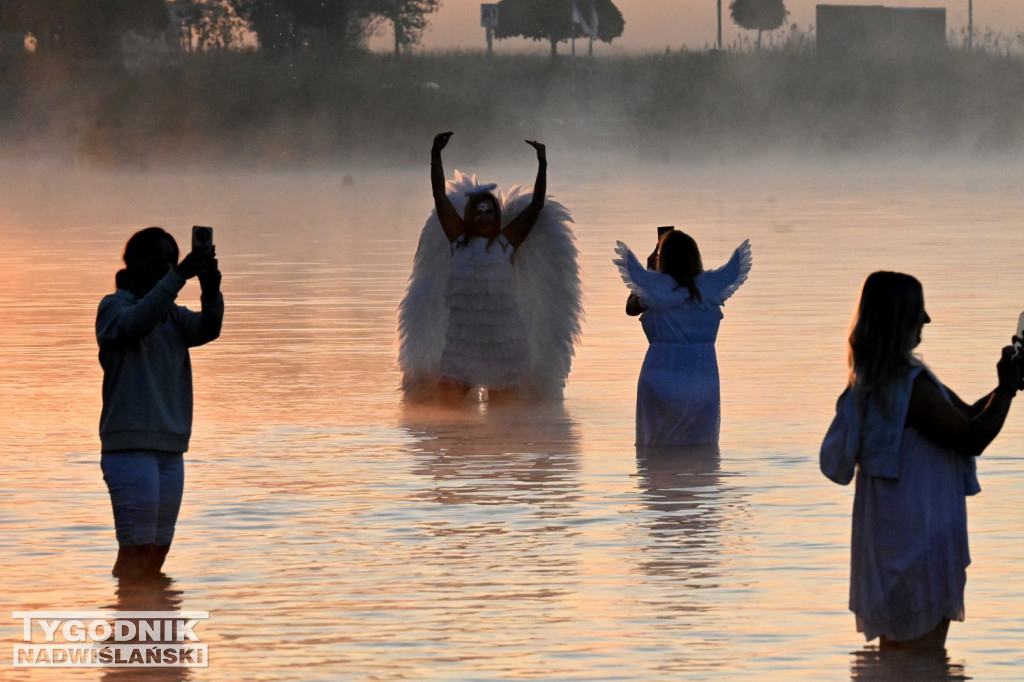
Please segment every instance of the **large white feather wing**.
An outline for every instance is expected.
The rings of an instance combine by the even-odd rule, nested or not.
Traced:
[[[575,344],[579,339],[583,314],[576,242],[571,226],[574,221],[570,212],[561,202],[546,198],[544,206],[534,227],[516,252],[515,261],[517,298],[526,329],[529,348],[529,364],[521,393],[529,397],[560,398],[571,367]],[[503,200],[503,215],[508,221],[529,204],[533,194],[514,186]]]
[[[433,395],[440,377],[440,362],[448,320],[448,312],[443,300],[451,265],[450,245],[441,226],[435,210],[431,212],[421,232],[406,292],[398,308],[397,338],[399,347],[398,363],[402,376],[402,388],[411,398],[426,399]],[[447,182],[446,191],[457,212],[461,215],[466,199],[464,192],[477,185],[476,177],[464,174],[456,169],[453,181]]]
[[[695,282],[704,298],[709,302],[717,305],[721,305],[738,290],[741,285],[746,281],[752,265],[752,253],[749,240],[745,240],[740,246],[736,248],[728,262],[718,269],[706,271],[697,276]]]

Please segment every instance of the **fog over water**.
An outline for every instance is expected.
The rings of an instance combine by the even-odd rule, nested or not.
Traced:
[[[588,61],[513,56],[482,63],[477,53],[393,59],[299,53],[286,61],[232,54],[206,55],[175,71],[86,75],[35,62],[24,80],[2,82],[0,157],[0,451],[0,553],[5,559],[0,611],[149,608],[211,611],[202,631],[212,665],[180,676],[199,679],[1020,679],[1024,606],[1016,577],[1024,557],[1018,492],[1024,484],[1024,416],[1016,411],[978,464],[983,492],[969,502],[971,546],[966,622],[952,624],[946,657],[883,656],[859,637],[847,609],[851,489],[830,484],[818,471],[817,450],[846,377],[845,338],[860,286],[874,269],[905,270],[921,279],[930,317],[919,352],[939,377],[970,402],[995,386],[995,362],[1024,306],[1020,237],[1024,200],[1021,59],[951,51],[944,60],[826,64],[806,49],[718,55],[676,54]],[[587,316],[562,403],[440,410],[403,405],[396,366],[395,317],[431,201],[428,164],[431,138],[443,129],[456,131],[443,157],[448,178],[458,169],[508,188],[533,183],[537,157],[524,138],[547,143],[549,193],[573,211]],[[97,430],[102,381],[94,335],[95,306],[112,288],[126,238],[143,226],[162,225],[185,245],[193,223],[214,226],[227,310],[221,339],[194,351],[195,422],[178,533],[165,569],[174,583],[143,594],[118,589],[108,574],[117,549],[107,493],[100,473]],[[623,313],[627,291],[611,262],[616,239],[648,254],[659,226],[672,224],[697,238],[706,267],[719,266],[745,238],[754,247],[751,278],[727,304],[718,343],[724,417],[720,450],[652,457],[633,448],[636,380],[647,345],[638,321]],[[0,627],[4,642],[20,641],[19,621]],[[198,305],[198,286],[188,283],[178,301]],[[46,671],[17,671],[16,679],[49,679]],[[88,670],[74,677],[107,680],[112,671]]]
[[[844,338],[860,284],[876,268],[902,269],[921,278],[931,318],[920,351],[936,373],[962,396],[973,400],[995,384],[994,362],[1024,305],[1018,242],[1024,182],[1020,164],[981,158],[783,160],[634,162],[619,155],[580,154],[556,142],[550,145],[549,191],[574,211],[587,317],[562,405],[444,412],[402,407],[395,364],[394,325],[420,228],[431,206],[426,162],[384,169],[349,165],[308,169],[103,168],[87,162],[10,158],[0,161],[0,361],[7,370],[0,392],[0,544],[5,560],[2,611],[150,607],[212,611],[199,630],[211,651],[211,667],[190,672],[195,679],[365,679],[371,677],[433,679],[756,679],[1017,679],[1023,660],[1018,645],[1024,611],[1015,577],[1024,557],[1019,500],[1024,423],[1016,410],[979,464],[983,493],[969,502],[972,557],[967,590],[967,621],[951,626],[948,658],[886,658],[862,642],[846,609],[851,490],[829,483],[817,470],[817,449],[845,377]],[[94,306],[111,288],[125,238],[139,226],[163,224],[183,243],[193,222],[214,225],[228,306],[222,339],[195,352],[196,422],[178,534],[166,568],[175,583],[155,595],[119,593],[108,573],[116,548],[96,437],[101,378],[93,335]],[[697,237],[707,266],[717,265],[746,237],[754,247],[751,278],[727,304],[718,344],[724,401],[721,452],[662,458],[638,457],[632,444],[635,383],[646,344],[638,324],[622,312],[626,291],[610,261],[618,238],[644,253],[661,224],[673,224]],[[536,167],[531,150],[510,134],[507,157],[480,158],[456,135],[445,155],[449,176],[457,167],[502,184],[530,183]],[[19,641],[20,621],[0,628],[5,642]],[[195,305],[199,292],[189,283],[180,300]],[[50,671],[28,671],[16,678],[45,679]],[[99,679],[103,671],[81,671],[75,678]]]

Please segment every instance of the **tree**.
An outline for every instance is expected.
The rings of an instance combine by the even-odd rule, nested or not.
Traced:
[[[593,13],[597,18],[597,29],[595,38],[607,43],[622,35],[625,22],[619,9],[609,0],[501,0],[498,4],[498,25],[494,30],[494,38],[501,39],[519,36],[537,41],[550,40],[552,57],[557,56],[557,43],[572,38],[580,38],[586,36],[581,26],[573,22],[573,1],[583,17],[589,17],[592,1]]]
[[[222,49],[244,44],[248,28],[247,23],[236,14],[227,0],[179,0],[172,9],[172,18],[180,23],[187,32],[186,41],[189,49],[203,50]]]
[[[789,13],[785,8],[783,0],[732,0],[729,6],[730,14],[734,23],[745,29],[758,31],[757,46],[760,50],[762,32],[774,30],[783,26]]]
[[[373,12],[392,24],[394,32],[394,38],[395,56],[399,55],[402,48],[407,48],[418,43],[427,24],[426,15],[436,11],[440,5],[440,0],[385,0],[374,4],[378,7]]]
[[[257,35],[261,49],[271,52],[278,52],[299,47],[316,45],[342,49],[358,45],[365,39],[372,19],[374,0],[229,0],[237,14],[248,22]]]
[[[129,30],[162,31],[168,26],[168,12],[164,0],[92,0],[86,3],[79,0],[0,0],[0,30],[15,31],[30,31],[39,41],[40,51],[63,53],[68,56],[83,58],[108,57],[119,52],[121,38]]]
[[[297,42],[295,19],[279,0],[230,0],[231,5],[238,16],[242,18],[256,35],[259,49],[267,54],[275,54],[283,52],[296,46]]]

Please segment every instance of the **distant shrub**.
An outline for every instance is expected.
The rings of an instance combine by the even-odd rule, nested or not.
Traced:
[[[818,57],[811,31],[794,25],[775,33],[760,52],[737,44],[728,51],[674,51],[629,57],[561,59],[530,55],[482,57],[477,51],[397,57],[360,53],[301,52],[284,59],[268,59],[255,53],[215,52],[193,54],[182,68],[138,74],[99,69],[69,73],[44,62],[34,62],[24,77],[10,80],[0,113],[7,135],[0,140],[6,147],[49,145],[60,153],[114,163],[245,163],[299,165],[354,162],[384,164],[422,162],[436,131],[456,129],[464,154],[501,155],[527,137],[545,140],[551,149],[614,150],[655,158],[751,154],[779,148],[799,153],[851,150],[1007,150],[1024,148],[1024,58],[1010,51],[1020,39],[977,40],[972,53],[955,46],[943,58],[924,61],[860,60],[851,64]]]

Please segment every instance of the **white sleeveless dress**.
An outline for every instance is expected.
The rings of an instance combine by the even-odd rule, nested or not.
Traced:
[[[440,365],[441,379],[493,389],[509,389],[518,387],[523,378],[527,363],[527,337],[516,296],[515,273],[513,265],[514,247],[502,236],[490,242],[484,237],[473,237],[466,241],[461,238],[452,244],[451,268],[444,295],[448,321]]]

